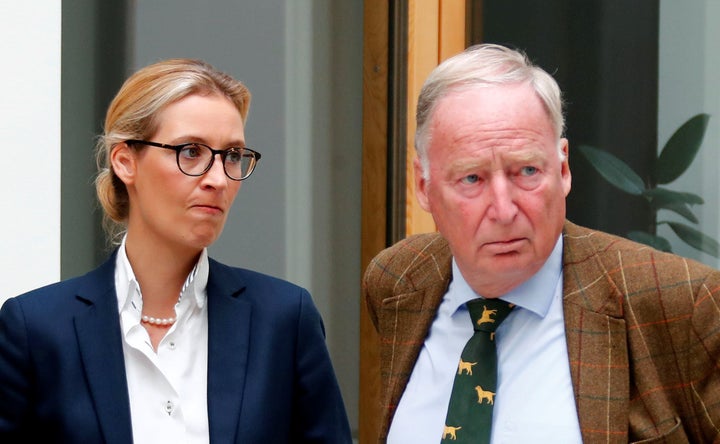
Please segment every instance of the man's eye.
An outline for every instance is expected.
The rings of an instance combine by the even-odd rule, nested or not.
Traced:
[[[521,169],[521,175],[526,176],[530,176],[535,175],[538,171],[539,170],[535,167],[531,166],[526,166]]]
[[[475,174],[470,174],[472,175],[468,175],[462,178],[462,182],[468,184],[472,184],[476,183],[480,180],[479,176]]]

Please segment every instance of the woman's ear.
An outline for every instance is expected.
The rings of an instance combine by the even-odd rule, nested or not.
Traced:
[[[136,161],[137,163],[136,151],[134,150],[124,142],[121,142],[114,146],[111,151],[110,160],[113,170],[118,177],[126,186],[133,183],[136,175]]]

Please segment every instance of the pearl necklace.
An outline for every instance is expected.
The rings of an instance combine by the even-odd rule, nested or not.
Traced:
[[[177,321],[176,317],[164,318],[157,318],[145,315],[141,315],[141,322],[160,327],[170,327]],[[193,281],[198,270],[197,264],[186,279],[179,294],[178,299],[175,305],[177,307],[181,302],[183,293]]]
[[[141,321],[145,323],[161,327],[168,327],[172,325],[176,322],[176,317],[164,318],[158,318],[152,317],[145,315],[141,316]]]
[[[164,318],[156,318],[151,316],[145,315],[141,315],[141,322],[160,327],[169,327],[173,325],[176,321],[176,317]],[[182,290],[175,305],[177,307],[182,299]],[[186,287],[186,284],[183,288],[183,292]]]

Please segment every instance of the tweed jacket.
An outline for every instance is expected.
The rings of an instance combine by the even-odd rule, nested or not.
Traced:
[[[564,228],[563,271],[563,305],[570,369],[583,441],[587,443],[624,443],[638,441],[656,443],[720,443],[720,272],[701,264],[608,234],[583,228],[566,221]],[[372,260],[365,273],[363,288],[370,315],[380,337],[381,411],[381,442],[385,441],[392,418],[439,305],[451,280],[451,253],[446,240],[438,233],[412,236],[385,250]]]

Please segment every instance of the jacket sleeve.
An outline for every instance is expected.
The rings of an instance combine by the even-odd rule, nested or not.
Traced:
[[[692,334],[696,339],[698,345],[692,349],[688,355],[690,373],[688,379],[690,383],[689,399],[694,399],[694,411],[692,417],[697,418],[697,422],[701,425],[702,437],[698,436],[698,442],[720,442],[720,272],[713,272],[701,286],[695,300],[692,318]]]
[[[294,414],[291,427],[294,442],[340,444],[352,442],[348,420],[339,388],[326,345],[324,328],[320,315],[307,292],[302,290],[297,330],[297,341],[296,374],[294,402]]]
[[[8,299],[0,310],[0,442],[4,443],[21,442],[21,438],[27,439],[25,428],[28,421],[30,407],[32,370],[30,362],[28,339],[21,307],[17,299]]]

